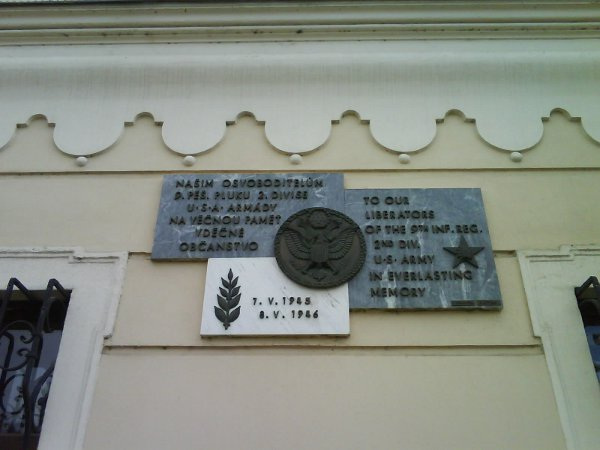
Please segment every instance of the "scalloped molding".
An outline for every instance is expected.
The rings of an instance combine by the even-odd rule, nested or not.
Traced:
[[[581,285],[590,275],[598,275],[600,270],[600,245],[588,245],[584,246],[563,246],[557,250],[517,251],[532,322],[534,335],[541,338],[561,420],[568,448],[572,450],[586,450],[597,448],[600,441],[600,388],[594,369],[573,290],[577,286]]]
[[[222,139],[227,121],[235,120],[240,112],[248,111],[265,124],[265,133],[272,145],[285,152],[300,153],[318,149],[329,137],[332,121],[339,119],[346,110],[356,111],[362,119],[369,121],[373,137],[383,146],[396,152],[414,152],[427,146],[435,136],[437,119],[442,119],[448,110],[459,110],[475,122],[482,139],[494,146],[511,152],[532,148],[543,136],[542,118],[558,107],[581,119],[584,129],[595,141],[600,141],[600,48],[598,40],[525,40],[440,41],[177,44],[0,47],[0,146],[11,140],[16,123],[26,123],[31,116],[42,114],[55,125],[54,140],[62,151],[71,155],[93,155],[115,144],[125,124],[144,111],[163,123],[162,133],[166,145],[179,154],[198,154],[215,146]]]
[[[332,122],[352,110],[368,123],[374,138],[383,146],[395,152],[413,152],[425,148],[434,138],[438,121],[450,110],[460,110],[468,120],[474,120],[481,137],[494,147],[513,152],[531,148],[542,138],[542,119],[558,108],[581,120],[584,128],[593,140],[600,141],[600,3],[592,1],[531,0],[503,1],[356,2],[334,1],[312,3],[281,2],[204,5],[71,6],[1,7],[0,25],[0,141],[0,147],[10,140],[16,126],[39,114],[55,125],[54,140],[62,151],[73,156],[92,155],[114,145],[123,131],[123,125],[145,112],[162,124],[164,143],[179,155],[194,155],[211,149],[223,138],[226,122],[235,121],[239,113],[250,112],[265,125],[266,136],[274,147],[288,153],[302,153],[318,149],[329,137]],[[545,39],[517,39],[506,33]],[[61,45],[87,41],[91,45]]]
[[[56,278],[65,288],[72,289],[71,301],[66,320],[47,406],[39,445],[40,449],[78,450],[82,448],[100,361],[103,340],[112,334],[121,293],[128,257],[126,252],[110,253],[87,253],[79,248],[0,248],[0,281],[5,287],[10,277],[17,277],[30,289],[44,289],[49,278]]]

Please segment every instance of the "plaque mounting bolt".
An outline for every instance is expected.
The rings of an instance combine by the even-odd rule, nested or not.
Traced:
[[[411,158],[410,155],[406,154],[407,153],[403,153],[399,155],[398,158],[401,164],[406,164],[410,163]]]
[[[183,164],[186,166],[192,166],[195,164],[196,160],[196,158],[195,157],[191,155],[188,155],[183,158]]]
[[[75,162],[77,166],[82,167],[86,166],[88,162],[89,161],[87,157],[83,156],[80,156],[76,158]]]
[[[510,155],[511,162],[512,161],[517,163],[522,161],[523,157],[522,153],[518,152],[512,152]]]
[[[303,160],[302,156],[299,154],[291,154],[289,158],[290,162],[295,165],[301,164]]]

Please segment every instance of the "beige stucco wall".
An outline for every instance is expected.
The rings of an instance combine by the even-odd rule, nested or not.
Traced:
[[[85,445],[85,449],[299,449],[370,448],[393,449],[564,449],[565,443],[541,344],[533,334],[515,250],[597,242],[600,210],[593,207],[597,199],[600,164],[600,146],[587,137],[578,123],[557,112],[546,123],[542,143],[525,153],[522,163],[511,162],[509,153],[492,148],[478,137],[472,124],[456,113],[446,117],[433,144],[402,166],[396,155],[378,146],[358,119],[350,115],[334,126],[329,142],[294,165],[265,141],[263,126],[246,116],[230,127],[221,145],[201,156],[193,168],[182,166],[181,157],[166,149],[160,138],[160,128],[148,118],[139,119],[113,148],[93,157],[83,169],[53,147],[50,128],[43,119],[18,130],[12,142],[0,152],[0,206],[11,220],[2,220],[1,246],[80,246],[91,251],[129,251],[130,256],[115,329],[104,350]],[[182,171],[242,171],[342,171],[347,188],[481,187],[505,306],[501,312],[352,312],[349,338],[199,338],[205,263],[152,262],[150,254],[163,173]]]
[[[86,448],[104,449],[366,449],[563,449],[564,445],[542,355],[536,351],[508,353],[500,349],[457,353],[440,350],[425,352],[396,349],[357,349],[341,350],[301,348],[289,349],[261,348],[211,351],[178,349],[112,350],[105,354]]]

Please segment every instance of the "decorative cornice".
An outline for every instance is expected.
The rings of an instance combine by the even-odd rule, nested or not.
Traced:
[[[16,126],[39,114],[55,125],[54,140],[61,151],[74,156],[89,156],[112,146],[122,133],[124,124],[147,112],[161,123],[165,144],[181,155],[199,154],[217,145],[223,137],[226,123],[235,121],[240,113],[249,112],[264,125],[267,138],[276,148],[294,154],[316,150],[328,139],[332,123],[351,110],[367,122],[376,141],[389,150],[405,153],[423,149],[435,138],[436,124],[451,110],[460,110],[468,120],[474,120],[482,138],[495,147],[515,153],[533,147],[542,137],[542,119],[558,108],[581,120],[584,128],[595,141],[600,141],[600,1],[503,1],[357,1],[236,3],[121,5],[3,6],[0,10],[0,146],[9,142]]]
[[[271,2],[186,4],[72,5],[4,6],[0,8],[0,44],[164,42],[289,41],[307,40],[475,38],[558,37],[597,37],[600,33],[600,4],[596,1],[560,1],[556,0],[504,1],[330,1],[319,2]]]
[[[288,153],[302,153],[318,149],[330,136],[332,122],[351,110],[368,122],[374,138],[387,149],[403,153],[421,150],[431,143],[436,133],[436,123],[451,110],[460,110],[468,120],[474,120],[480,136],[494,147],[513,152],[527,150],[538,143],[543,133],[542,119],[558,108],[580,118],[587,134],[600,143],[600,47],[597,40],[456,40],[442,41],[257,43],[48,46],[0,47],[0,147],[10,140],[18,123],[25,123],[34,115],[44,115],[54,126],[54,141],[63,152],[77,157],[95,154],[113,145],[121,135],[125,122],[132,122],[141,113],[150,113],[157,122],[163,122],[162,133],[167,146],[181,155],[197,154],[211,149],[222,140],[227,122],[235,121],[240,113],[249,112],[265,125],[265,134],[273,146]]]

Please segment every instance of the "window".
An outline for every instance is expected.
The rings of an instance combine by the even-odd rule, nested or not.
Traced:
[[[564,246],[557,250],[545,250],[517,251],[532,321],[534,335],[541,338],[560,416],[568,448],[585,450],[597,447],[600,439],[600,385],[597,379],[579,309],[574,294],[574,288],[585,280],[592,274],[597,274],[600,269],[600,246]]]
[[[56,279],[49,280],[45,291],[30,291],[16,278],[10,278],[5,291],[0,291],[0,448],[7,450],[15,449],[36,449],[38,442],[55,365],[70,297],[70,291],[65,290]]]
[[[600,383],[600,284],[597,277],[591,275],[581,286],[575,289],[575,295],[577,299],[578,307],[581,314],[590,352],[598,380]]]
[[[82,448],[104,339],[111,336],[121,291],[127,260],[127,253],[86,253],[79,249],[22,249],[0,248],[0,287],[8,286],[11,277],[17,278],[30,292],[46,291],[48,280],[53,279],[60,280],[61,285],[71,289],[52,381],[48,393],[37,397],[47,399],[39,441],[39,449],[77,450]],[[57,324],[62,315],[56,308],[50,315],[53,326]],[[26,318],[29,313],[17,308],[13,313]],[[15,301],[24,301],[19,292]],[[18,337],[20,330],[16,329],[14,337]]]

